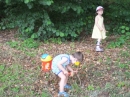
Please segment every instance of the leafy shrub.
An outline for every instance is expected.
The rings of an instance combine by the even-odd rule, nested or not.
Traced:
[[[27,38],[29,39],[24,40],[21,46],[23,47],[30,48],[37,48],[39,46],[39,42],[35,41],[31,38]]]
[[[18,42],[16,41],[11,41],[6,43],[9,45],[11,46],[9,47],[16,48],[17,48],[18,44]]]
[[[61,40],[75,40],[79,38],[83,31],[86,32],[87,35],[91,34],[92,29],[94,24],[95,10],[97,6],[102,5],[105,9],[103,16],[104,14],[105,21],[104,21],[107,31],[108,29],[111,34],[120,34],[120,32],[118,33],[117,31],[121,25],[127,25],[129,28],[130,18],[129,20],[130,15],[129,8],[130,1],[128,0],[124,1],[120,0],[106,0],[108,1],[102,0],[98,1],[82,0],[75,0],[77,1],[71,0],[64,1],[62,0],[55,0],[57,1],[51,0],[18,0],[14,1],[10,0],[0,0],[0,4],[3,5],[1,12],[4,18],[1,19],[0,28],[2,30],[19,27],[17,28],[20,30],[18,30],[21,35],[26,38],[30,38],[42,40],[46,41],[50,38],[61,38]]]
[[[130,2],[129,0],[126,0],[125,2],[121,0],[110,0],[109,3],[106,1],[107,2],[105,8],[105,21],[106,19],[105,23],[109,26],[110,29],[108,29],[111,34],[119,34],[120,32],[118,33],[117,31],[119,28],[120,27],[123,25],[125,25],[129,26],[130,20],[130,14],[128,6],[129,6]]]
[[[121,36],[118,38],[117,38],[115,42],[111,42],[108,46],[109,48],[113,48],[120,47],[127,42],[130,38],[130,28],[127,26],[121,26],[120,28],[119,26],[118,32]]]
[[[121,87],[125,86],[125,82],[120,82],[116,85],[121,88]]]
[[[94,90],[94,86],[92,85],[88,85],[87,89],[90,91],[90,90]]]
[[[5,11],[6,16],[7,17],[3,19],[0,25],[0,29],[4,30],[5,29],[10,28],[8,29],[18,27],[21,34],[23,36],[26,38],[30,38],[28,37],[35,39],[46,40],[50,38],[55,38],[60,37],[60,38],[65,40],[68,39],[76,39],[79,35],[82,30],[82,26],[86,25],[85,24],[85,21],[80,16],[81,13],[83,13],[83,10],[79,3],[75,1],[75,3],[73,2],[59,1],[54,3],[54,1],[52,0],[24,0],[14,1],[6,0],[5,4],[7,7]],[[62,4],[61,6],[61,3],[64,3],[64,5]],[[70,14],[71,13],[73,14]]]
[[[36,41],[31,38],[27,38],[29,39],[25,39],[23,42],[13,41],[7,42],[8,45],[10,45],[10,47],[19,49],[28,48],[35,48],[39,47],[40,43]]]

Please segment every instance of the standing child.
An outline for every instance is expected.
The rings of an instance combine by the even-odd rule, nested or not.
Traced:
[[[104,8],[102,6],[98,6],[96,9],[97,16],[95,18],[95,22],[92,34],[92,38],[97,39],[96,50],[97,52],[101,52],[104,51],[100,46],[101,40],[106,38],[106,30],[104,26],[103,20],[104,20],[102,16]]]
[[[68,74],[70,73],[68,73],[70,70],[72,77],[74,74],[74,72],[70,65],[71,64],[80,65],[76,63],[81,63],[79,62],[83,61],[83,54],[80,52],[75,52],[75,53],[71,55],[65,54],[61,54],[56,56],[52,61],[52,72],[56,74],[60,79],[59,86],[59,91],[58,96],[63,95],[65,97],[69,97],[69,94],[63,90],[65,89],[63,88],[71,89],[71,85],[70,87],[67,83],[68,79]]]

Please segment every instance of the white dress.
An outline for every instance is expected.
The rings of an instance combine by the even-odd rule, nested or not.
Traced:
[[[100,31],[98,27],[97,28],[96,24],[94,24],[92,35],[92,38],[97,39],[105,39],[107,37],[106,34],[105,30]],[[99,19],[98,23],[101,28],[103,25],[103,19],[104,21],[103,17],[98,17]]]

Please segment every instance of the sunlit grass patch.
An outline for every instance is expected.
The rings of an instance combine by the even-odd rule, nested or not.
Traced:
[[[1,97],[5,97],[7,96],[14,97],[18,95],[20,96],[21,95],[28,95],[28,97],[31,96],[32,87],[34,82],[37,78],[38,71],[37,70],[35,71],[28,70],[21,65],[19,64],[13,64],[9,66],[5,64],[0,64],[0,91]]]

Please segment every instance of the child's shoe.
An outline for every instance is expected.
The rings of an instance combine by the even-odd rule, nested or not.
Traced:
[[[63,87],[67,89],[71,89],[73,88],[69,85],[67,84]]]
[[[58,97],[62,96],[67,97],[69,97],[69,94],[66,92],[59,92],[58,95]]]
[[[102,52],[105,51],[101,48],[96,48],[96,51],[98,52]]]

